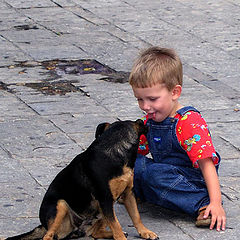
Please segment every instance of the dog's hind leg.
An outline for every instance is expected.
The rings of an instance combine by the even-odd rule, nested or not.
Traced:
[[[106,222],[107,221],[102,220],[104,219],[99,219],[94,225],[92,228],[92,232],[91,236],[96,239],[102,239],[106,238],[109,239],[113,238],[113,234],[112,231],[108,230],[106,230],[107,225]]]
[[[56,215],[54,219],[50,219],[48,223],[48,230],[43,239],[44,240],[54,240],[52,239],[56,236],[59,239],[61,239],[69,235],[73,230],[74,229],[72,225],[71,220],[69,208],[67,203],[63,200],[59,200],[56,207],[57,211]]]

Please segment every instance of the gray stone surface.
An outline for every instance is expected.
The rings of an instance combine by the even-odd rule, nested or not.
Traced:
[[[56,174],[75,156],[87,148],[94,138],[95,129],[98,123],[122,119],[135,119],[142,116],[128,83],[116,83],[102,80],[105,76],[99,74],[71,75],[62,73],[58,76],[51,73],[55,68],[45,68],[42,60],[59,60],[94,59],[117,71],[129,72],[134,60],[141,49],[154,45],[175,48],[184,63],[184,88],[181,99],[183,105],[192,105],[200,110],[208,122],[216,148],[222,156],[222,165],[219,172],[224,204],[227,215],[227,228],[225,232],[219,232],[196,228],[191,217],[147,204],[139,204],[142,221],[158,234],[161,239],[239,239],[240,189],[239,161],[240,157],[240,75],[239,71],[240,61],[240,24],[239,20],[240,2],[232,0],[209,1],[194,0],[172,0],[168,1],[150,0],[121,0],[49,0],[29,1],[0,0],[0,166],[0,239],[5,237],[30,230],[38,224],[38,209],[47,187]],[[123,228],[129,234],[128,239],[138,239],[137,234],[123,206],[116,204],[116,211]],[[65,93],[53,86],[60,83],[67,83],[76,91]],[[53,95],[46,94],[49,86],[54,87],[48,92]]]

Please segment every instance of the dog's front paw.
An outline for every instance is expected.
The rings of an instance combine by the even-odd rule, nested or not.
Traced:
[[[147,229],[139,233],[140,237],[145,238],[143,239],[148,239],[155,240],[159,239],[157,234]]]

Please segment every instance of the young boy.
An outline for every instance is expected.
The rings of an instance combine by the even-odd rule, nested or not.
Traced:
[[[146,125],[150,128],[146,139],[143,135],[140,141],[139,152],[135,165],[134,176],[134,188],[136,196],[143,200],[177,211],[182,211],[197,216],[196,226],[208,226],[212,230],[216,224],[216,231],[225,230],[226,222],[225,212],[222,205],[220,186],[217,172],[220,161],[220,156],[215,151],[207,125],[197,109],[189,106],[185,107],[178,101],[182,90],[182,79],[183,77],[181,61],[173,50],[156,47],[151,47],[143,52],[135,63],[132,69],[129,80],[140,108],[147,114],[144,119]],[[152,159],[144,156],[149,152],[151,153]]]

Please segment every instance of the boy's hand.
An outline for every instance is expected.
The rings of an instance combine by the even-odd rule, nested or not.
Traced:
[[[210,215],[211,215],[211,219],[210,230],[212,230],[216,224],[216,230],[218,231],[223,230],[224,232],[226,225],[226,217],[225,212],[222,206],[222,205],[211,203],[210,203],[206,209],[205,211],[204,218],[205,219]]]

